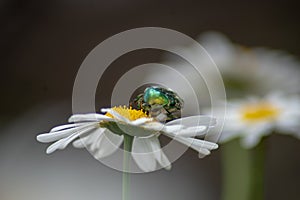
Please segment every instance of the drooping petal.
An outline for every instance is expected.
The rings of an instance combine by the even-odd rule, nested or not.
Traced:
[[[164,134],[183,144],[195,150],[199,153],[205,155],[206,155],[210,154],[210,150],[217,149],[218,147],[219,146],[215,143],[199,139],[193,138],[188,138],[180,136],[173,135],[166,133]]]
[[[219,141],[223,143],[227,142],[231,140],[240,136],[241,135],[241,131],[244,127],[244,124],[242,123],[236,123],[235,121],[231,121],[233,122],[232,124],[230,119],[227,123],[225,123],[224,129],[221,135],[220,136]]]
[[[105,130],[100,136],[96,142],[95,147],[94,145],[92,150],[91,148],[92,151],[91,151],[93,155],[96,159],[100,159],[110,155],[117,151],[123,141],[123,136],[118,135],[113,133],[108,130]]]
[[[132,156],[139,168],[145,172],[150,172],[155,170],[156,168],[156,161],[153,153],[151,141],[149,138],[145,138],[135,137],[133,141],[132,154]]]
[[[170,170],[171,168],[171,164],[169,160],[163,151],[162,151],[159,140],[158,139],[156,136],[152,136],[154,137],[148,138],[150,141],[153,153],[155,157],[155,158],[160,165],[166,169]]]
[[[265,124],[261,124],[256,126],[253,126],[247,130],[246,129],[245,135],[242,139],[241,141],[243,146],[246,148],[252,148],[258,144],[263,136],[267,135],[271,133],[272,125],[273,124],[266,123]]]
[[[217,144],[212,142],[199,139],[191,138],[185,138],[185,140],[186,140],[192,144],[194,146],[200,148],[204,148],[209,150],[213,150],[218,148],[218,145]]]
[[[85,148],[85,143],[81,140],[84,138],[79,138],[81,139],[74,140],[72,144],[74,146],[72,147],[79,148]]]
[[[90,152],[96,159],[100,159],[109,155],[115,152],[119,147],[122,143],[123,139],[123,136],[119,136],[114,134],[110,132],[104,128],[100,128],[94,130],[88,135],[81,138],[73,142],[73,146],[77,148],[82,148],[86,147]]]
[[[83,148],[87,146],[91,146],[96,144],[99,138],[105,130],[105,128],[97,128],[99,129],[95,129],[91,131],[90,130],[90,134],[85,136],[82,136],[78,139],[73,142],[73,146],[76,148]],[[92,147],[90,147],[90,149],[95,149]]]
[[[99,144],[104,136],[103,136],[105,131],[107,130],[105,129],[100,129],[102,130],[98,129],[100,130],[96,130],[93,135],[89,135],[91,136],[87,138],[85,142],[89,145],[88,149],[93,152],[96,151],[98,151],[98,148],[102,148],[101,147]]]
[[[199,149],[198,154],[199,152],[198,156],[199,158],[203,158],[211,153],[210,150],[204,148],[200,148],[202,149]]]
[[[161,166],[168,170],[170,170],[172,166],[171,163],[163,151],[161,149],[160,160],[158,161]]]
[[[98,122],[102,120],[113,121],[113,119],[107,116],[100,114],[92,113],[88,113],[90,114],[76,114],[71,116],[68,121],[71,122],[77,122],[92,121],[96,121]]]
[[[185,127],[176,131],[173,131],[173,134],[176,135],[184,137],[191,137],[205,135],[207,133],[208,127],[206,126],[197,126],[193,127],[186,127],[185,129]]]
[[[258,144],[261,139],[261,137],[260,133],[256,132],[252,133],[254,134],[245,137],[241,139],[241,142],[242,146],[248,149],[252,148]]]
[[[67,137],[59,140],[48,147],[46,151],[47,154],[51,154],[52,153],[58,149],[63,149],[71,142],[77,138],[84,134],[86,134],[93,129],[97,129],[94,127],[88,127],[84,129],[83,129],[80,131],[75,132]]]

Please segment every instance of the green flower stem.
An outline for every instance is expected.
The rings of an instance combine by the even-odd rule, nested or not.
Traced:
[[[130,188],[130,172],[129,174],[130,166],[130,154],[132,147],[133,137],[128,135],[124,134],[124,149],[123,164],[123,168],[122,185],[122,200],[129,200]]]
[[[265,199],[264,196],[264,183],[265,157],[265,141],[263,138],[262,141],[253,149],[252,154],[255,156],[252,156],[252,166],[251,170],[252,174],[251,181],[251,188],[250,199],[262,200]]]
[[[222,200],[263,200],[264,198],[264,161],[265,157],[264,150],[265,148],[264,141],[262,141],[254,148],[250,150],[245,149],[240,146],[240,141],[238,139],[230,141],[222,146],[222,151],[223,183]]]

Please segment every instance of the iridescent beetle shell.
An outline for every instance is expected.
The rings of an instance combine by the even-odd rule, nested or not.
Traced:
[[[142,109],[148,113],[153,117],[165,115],[167,117],[164,119],[160,119],[163,120],[169,121],[178,118],[180,118],[181,114],[181,112],[180,112],[183,107],[183,101],[178,95],[178,94],[171,90],[166,88],[151,86],[153,87],[147,87],[143,93],[137,96],[134,100],[134,104],[136,105],[137,109]]]

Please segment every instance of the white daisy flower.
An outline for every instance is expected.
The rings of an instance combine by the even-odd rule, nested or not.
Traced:
[[[247,95],[263,95],[271,91],[278,90],[284,91],[290,93],[300,93],[300,62],[293,56],[285,52],[277,50],[272,50],[265,48],[251,48],[236,44],[231,41],[223,34],[216,32],[207,32],[200,35],[198,41],[206,50],[218,68],[223,78],[228,98],[238,98]],[[192,86],[195,86],[199,96],[202,100],[199,104],[209,104],[210,100],[207,94],[206,84],[189,63],[178,59],[176,57],[167,55],[165,58],[166,65],[174,67],[187,77]],[[199,71],[206,75],[205,79],[217,80],[218,76],[211,72],[215,68],[213,62],[208,62],[207,55],[192,45],[186,46],[178,46],[173,49],[179,49],[194,59],[199,67]],[[153,72],[145,74],[145,76],[160,77],[167,77],[158,70],[153,70]],[[183,84],[177,81],[176,84]]]
[[[72,115],[68,120],[72,123],[55,127],[48,133],[38,135],[37,140],[44,143],[55,142],[47,148],[47,155],[59,149],[64,149],[69,143],[73,142],[73,147],[80,148],[86,147],[93,155],[97,160],[110,155],[116,151],[123,144],[124,134],[134,137],[132,147],[132,157],[143,171],[147,172],[155,170],[157,162],[166,169],[170,169],[171,163],[161,149],[160,143],[158,139],[159,135],[163,134],[183,144],[187,145],[198,152],[202,155],[209,155],[211,150],[218,148],[217,144],[199,139],[193,137],[198,136],[202,136],[206,134],[209,128],[216,124],[216,119],[206,116],[193,116],[182,118],[168,122],[164,124],[150,117],[141,110],[124,107],[115,107],[100,110],[107,113],[105,115],[92,113],[90,114],[78,114]]]
[[[296,92],[300,92],[298,85],[300,84],[300,69],[299,71],[300,63],[296,58],[285,52],[277,50],[272,50],[265,48],[250,48],[240,45],[232,43],[226,36],[216,32],[210,32],[203,34],[199,37],[199,41],[209,53],[221,72],[222,75],[229,92],[229,96],[240,96],[246,94],[251,94],[262,95],[270,91],[279,90],[291,93]],[[205,67],[209,69],[209,65]]]
[[[285,96],[279,93],[272,93],[263,98],[250,98],[246,100],[234,101],[228,102],[227,112],[224,129],[219,142],[226,142],[237,137],[241,137],[241,143],[246,148],[251,148],[258,144],[262,137],[270,134],[274,131],[279,133],[288,134],[292,134],[300,139],[300,100],[299,96]]]

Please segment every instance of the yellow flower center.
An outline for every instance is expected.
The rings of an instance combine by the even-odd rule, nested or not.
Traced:
[[[246,121],[247,122],[254,122],[265,121],[269,121],[273,120],[277,118],[280,112],[279,108],[267,102],[260,102],[258,103],[248,104],[241,109],[242,116],[242,120]]]
[[[140,118],[149,117],[143,110],[140,110],[132,109],[132,107],[129,107],[129,108],[125,106],[121,107],[123,106],[117,106],[119,107],[114,107],[111,109],[115,111],[124,117],[132,121],[133,121]],[[105,115],[109,117],[114,118],[110,113],[106,113]]]

